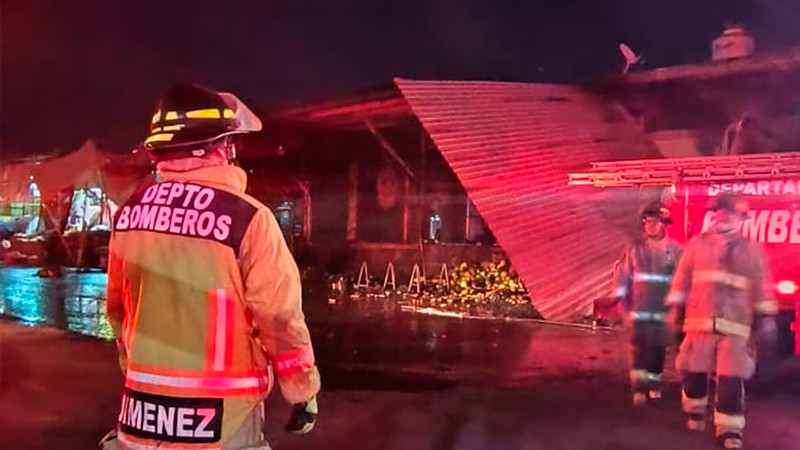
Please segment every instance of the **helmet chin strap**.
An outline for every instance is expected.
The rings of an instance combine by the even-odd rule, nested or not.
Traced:
[[[226,165],[234,165],[236,160],[237,154],[236,144],[230,136],[226,136],[220,139],[209,142],[202,146],[194,147],[187,146],[183,148],[177,148],[170,151],[165,151],[151,155],[155,162],[159,162],[169,160],[191,158],[202,158],[211,159],[217,157],[224,161]]]

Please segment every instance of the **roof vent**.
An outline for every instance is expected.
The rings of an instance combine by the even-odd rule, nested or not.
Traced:
[[[712,44],[712,61],[722,61],[752,56],[755,49],[754,39],[742,25],[730,25],[725,28],[721,36],[715,39]]]

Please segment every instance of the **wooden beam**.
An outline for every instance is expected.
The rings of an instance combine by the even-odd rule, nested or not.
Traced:
[[[409,177],[416,182],[417,179],[412,170],[394,149],[388,141],[374,126],[371,121],[365,121],[365,125],[376,139],[381,146],[404,170]]]

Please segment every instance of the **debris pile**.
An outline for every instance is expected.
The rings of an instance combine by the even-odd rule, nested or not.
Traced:
[[[531,303],[526,288],[505,259],[496,260],[479,263],[463,262],[453,266],[443,266],[438,277],[429,280],[423,277],[418,266],[415,267],[407,284],[397,283],[392,265],[388,268],[384,279],[370,279],[364,266],[357,279],[348,280],[342,276],[329,276],[329,304],[337,304],[343,301],[393,303],[399,306],[402,310],[462,317],[525,318],[542,318]]]

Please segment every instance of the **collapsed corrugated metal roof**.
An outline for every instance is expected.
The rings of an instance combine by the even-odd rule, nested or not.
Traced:
[[[585,169],[591,161],[615,159],[638,159],[658,156],[643,138],[639,129],[623,110],[574,86],[493,82],[417,81],[397,79],[396,83],[410,107],[456,174],[529,290],[535,306],[546,318],[555,320],[572,319],[588,311],[594,299],[609,296],[610,270],[627,236],[620,225],[620,215],[609,211],[631,212],[636,203],[627,198],[604,198],[596,191],[567,186],[568,173]]]
[[[369,122],[377,126],[390,126],[398,121],[411,117],[411,112],[400,94],[394,86],[365,94],[349,96],[333,101],[320,102],[282,110],[266,117],[268,121],[285,121],[330,128],[347,129],[364,129],[365,123]]]

